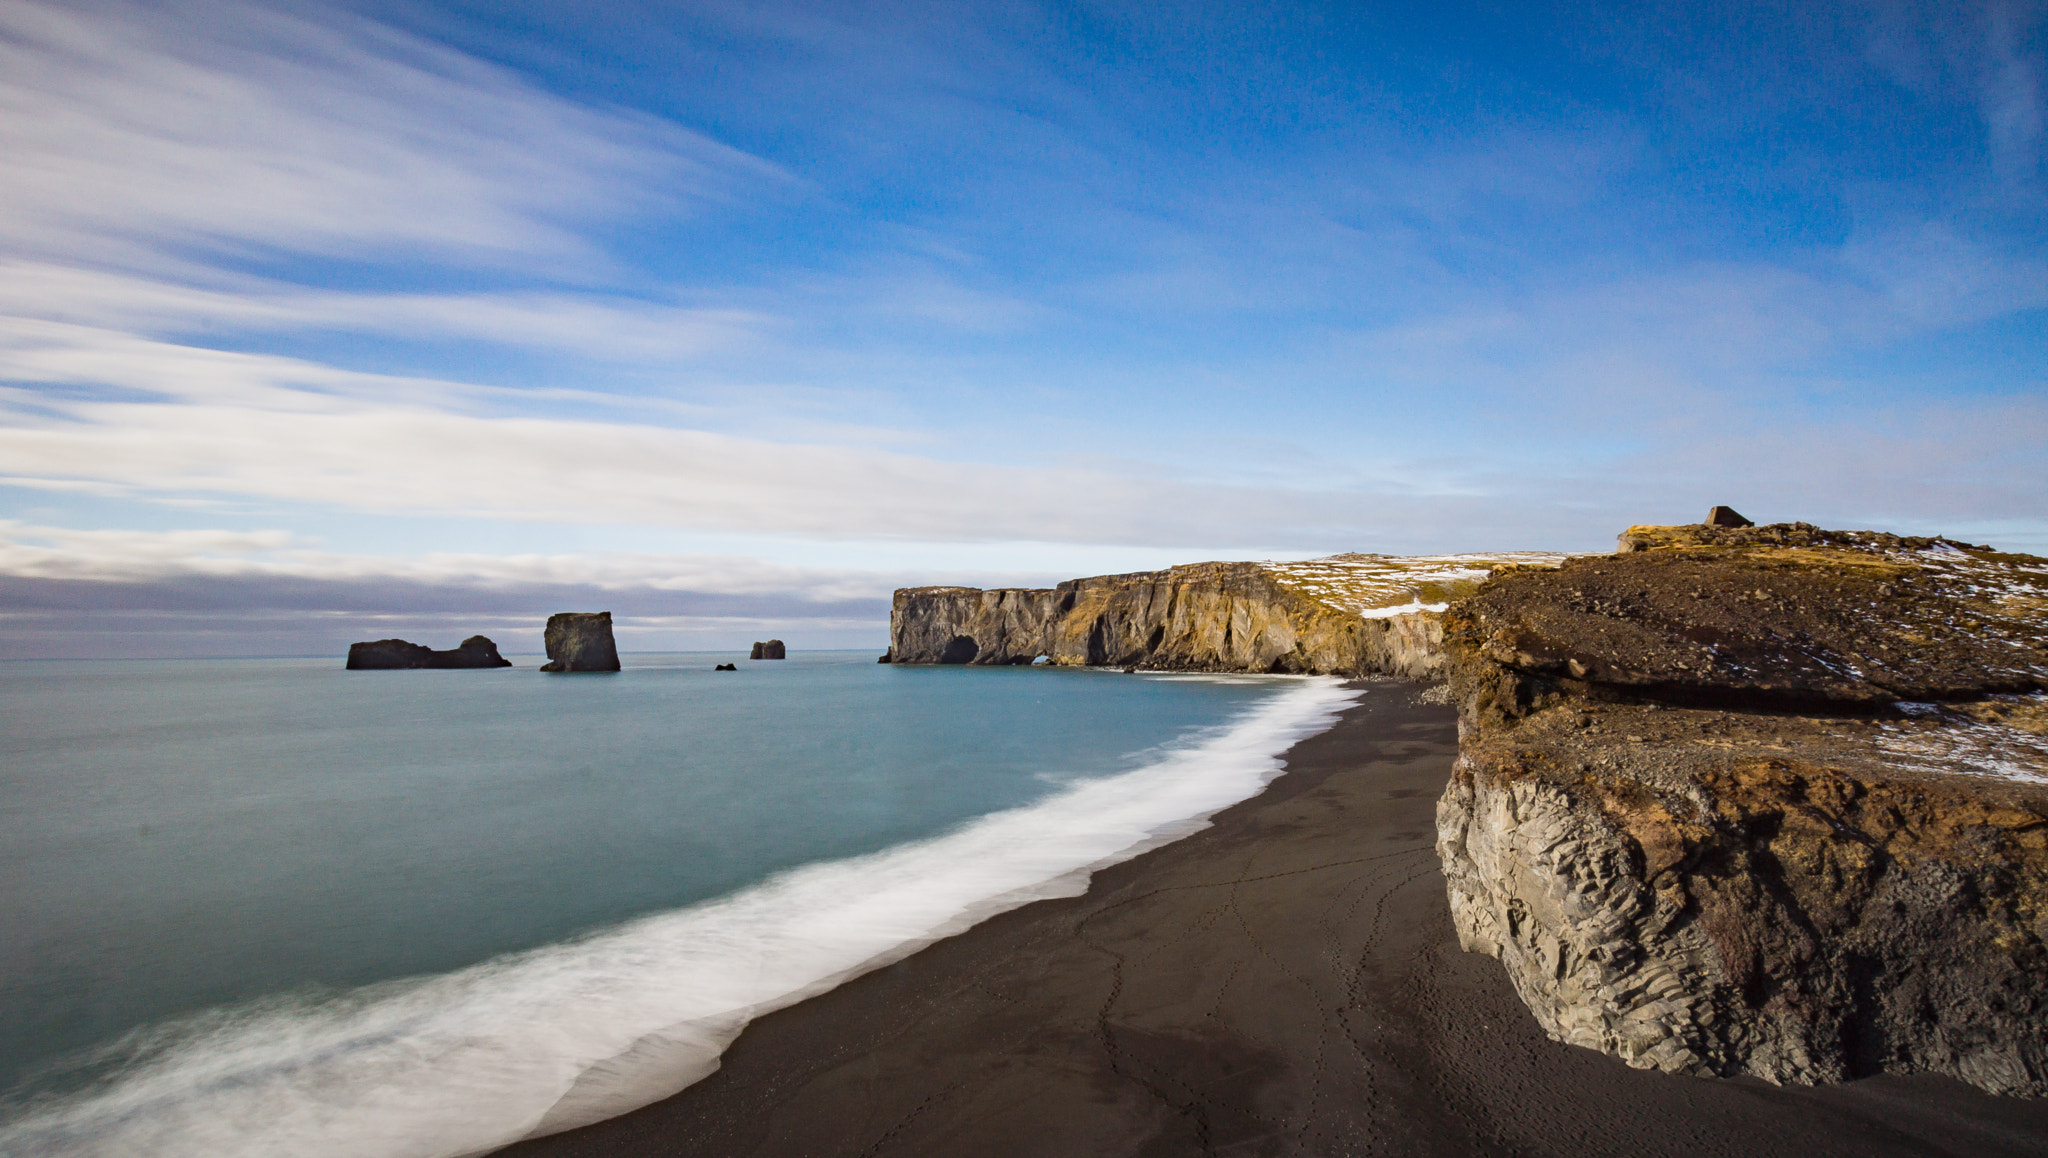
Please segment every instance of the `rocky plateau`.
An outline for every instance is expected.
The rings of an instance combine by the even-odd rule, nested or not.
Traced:
[[[1504,569],[1444,615],[1444,671],[1461,713],[1461,756],[1440,805],[1438,846],[1463,947],[1497,957],[1546,1033],[1646,1068],[1812,1084],[1882,1073],[1941,1072],[2001,1094],[2048,1095],[2048,696],[2048,561],[1949,541],[1786,525],[1630,528],[1616,556],[1575,558],[1551,570]]]

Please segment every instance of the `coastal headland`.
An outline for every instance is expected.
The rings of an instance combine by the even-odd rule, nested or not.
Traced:
[[[898,592],[889,657],[897,663],[1088,663],[1143,668],[1421,677],[1435,686],[1377,680],[1338,726],[1289,752],[1287,774],[1199,834],[1098,874],[1086,897],[1029,905],[748,1028],[713,1077],[637,1114],[517,1148],[521,1154],[586,1154],[2037,1153],[2048,1139],[2048,953],[2047,561],[1956,543],[1808,526],[1631,528],[1614,556],[1394,560],[1348,555],[1306,564],[1210,564],[1012,592],[932,587]]]

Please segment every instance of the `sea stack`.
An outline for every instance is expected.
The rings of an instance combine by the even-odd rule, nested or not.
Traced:
[[[539,670],[558,673],[591,672],[618,672],[620,665],[613,636],[610,612],[592,613],[559,613],[550,616],[545,631],[545,647],[550,661]]]
[[[755,660],[781,660],[786,658],[786,650],[783,641],[775,638],[764,642],[757,641],[753,644],[750,659]]]
[[[465,640],[454,650],[436,650],[400,639],[358,642],[351,645],[346,664],[346,670],[469,669],[503,668],[513,666],[500,656],[493,641],[478,634]]]

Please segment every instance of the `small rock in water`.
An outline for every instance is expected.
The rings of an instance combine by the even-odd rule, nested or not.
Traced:
[[[885,651],[882,655],[877,658],[877,663],[884,664],[888,664],[893,662],[892,655]]]
[[[781,660],[786,658],[786,650],[783,641],[775,638],[764,642],[757,641],[753,645],[750,660]]]
[[[737,671],[737,666],[733,663],[725,663],[723,664],[718,664],[714,666],[714,671]]]

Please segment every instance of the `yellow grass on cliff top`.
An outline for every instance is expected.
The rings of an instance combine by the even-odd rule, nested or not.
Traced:
[[[1362,553],[1346,553],[1300,561],[1265,561],[1260,564],[1284,586],[1333,608],[1371,618],[1424,611],[1441,612],[1452,601],[1468,595],[1499,566],[1556,567],[1569,555],[1551,552],[1507,552],[1503,553],[1424,556],[1396,556]]]

